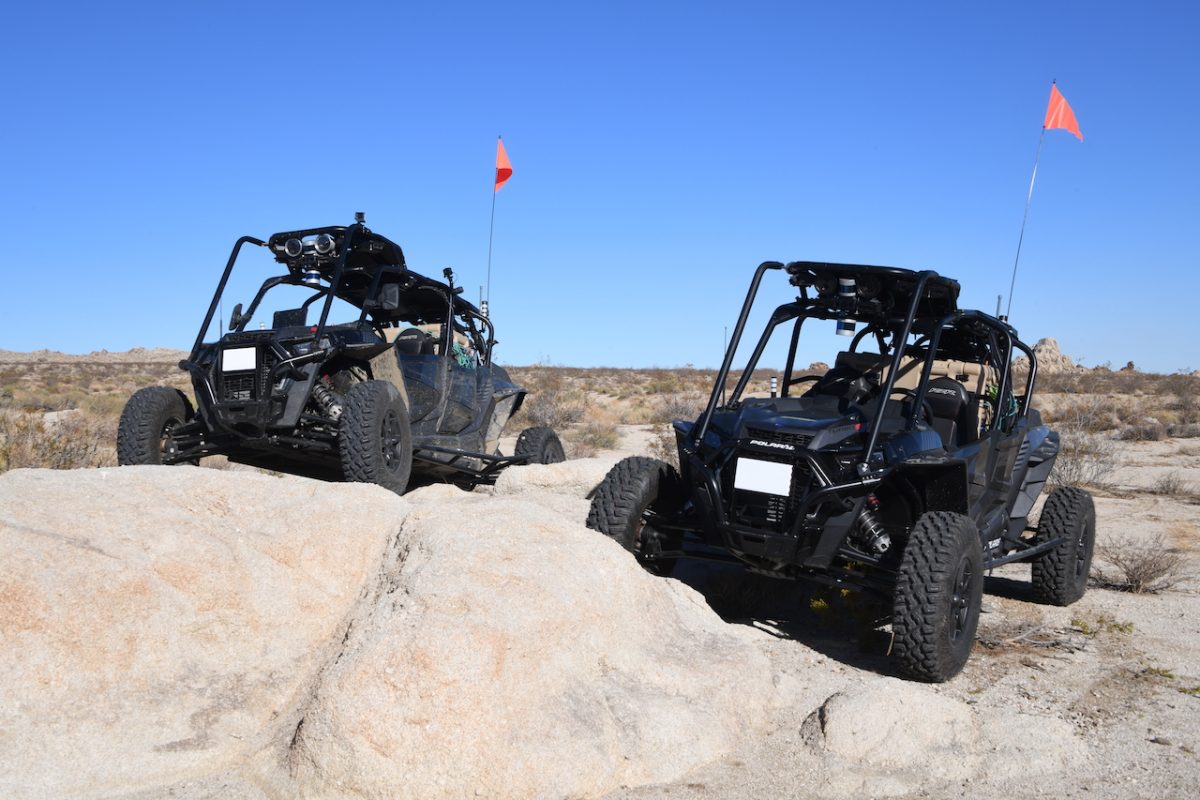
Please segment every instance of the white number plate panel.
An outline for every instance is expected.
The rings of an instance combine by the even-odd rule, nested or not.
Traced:
[[[734,488],[739,489],[783,496],[789,496],[792,476],[792,465],[743,457],[738,457],[734,483]]]
[[[223,372],[254,370],[256,366],[256,348],[252,347],[228,349],[223,351],[222,362],[222,368]]]

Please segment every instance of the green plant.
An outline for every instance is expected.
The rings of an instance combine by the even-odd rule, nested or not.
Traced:
[[[1128,635],[1134,631],[1134,622],[1120,622],[1104,615],[1100,615],[1093,623],[1079,617],[1072,618],[1070,624],[1072,628],[1089,637],[1094,637],[1102,633],[1116,633]]]
[[[1153,666],[1146,666],[1143,670],[1143,674],[1168,680],[1175,680],[1177,676],[1169,669]]]

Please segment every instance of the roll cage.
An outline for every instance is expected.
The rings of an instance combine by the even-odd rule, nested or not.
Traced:
[[[239,303],[230,319],[230,330],[241,333],[270,289],[283,285],[313,289],[314,294],[301,304],[304,311],[323,298],[320,316],[311,333],[319,341],[324,334],[335,297],[360,310],[356,325],[366,324],[382,334],[382,329],[407,325],[442,325],[439,352],[450,354],[456,333],[468,338],[483,364],[489,364],[495,340],[493,324],[475,306],[461,298],[462,288],[454,286],[452,270],[443,270],[447,283],[435,280],[408,269],[400,246],[369,229],[360,221],[350,226],[332,226],[277,233],[265,241],[247,235],[236,241],[194,343],[188,361],[195,362],[244,244],[269,248],[277,262],[286,265],[287,273],[265,279],[243,314]],[[332,246],[324,253],[317,251],[316,241],[327,236]],[[288,249],[292,242],[299,243],[298,251]]]
[[[1015,329],[1002,320],[979,311],[958,310],[959,283],[929,270],[918,272],[899,268],[819,262],[764,262],[756,269],[706,408],[684,445],[697,452],[716,410],[736,408],[770,339],[779,326],[793,321],[780,395],[788,397],[792,387],[806,378],[796,378],[795,360],[802,327],[807,319],[865,321],[866,327],[856,334],[849,347],[852,353],[867,335],[874,335],[887,366],[877,395],[891,398],[905,358],[923,361],[920,379],[906,415],[906,430],[916,430],[936,358],[949,355],[993,367],[997,375],[997,412],[992,424],[1005,430],[1028,412],[1036,380],[1037,362],[1031,349],[1018,339]],[[732,364],[763,276],[771,270],[786,270],[791,284],[799,289],[798,299],[775,308],[727,402],[723,400]],[[858,472],[861,477],[871,472],[868,462],[877,444],[888,403],[877,403]],[[1015,349],[1025,354],[1030,365],[1023,392],[1018,396],[1013,394],[1011,362]],[[838,292],[844,281],[853,281],[854,293]],[[921,337],[911,345],[907,341],[913,333]],[[1006,412],[1009,397],[1017,406]]]

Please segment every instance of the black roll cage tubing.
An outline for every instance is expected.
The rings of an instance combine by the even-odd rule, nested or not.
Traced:
[[[756,270],[741,310],[706,408],[695,430],[693,444],[697,450],[706,433],[712,417],[719,403],[734,356],[762,278],[767,270],[783,270],[785,265],[780,262],[768,261],[760,264]]]
[[[313,287],[315,293],[302,304],[305,309],[320,297],[325,296],[325,303],[313,338],[318,340],[323,333],[336,294],[333,288],[340,285],[347,258],[356,236],[365,228],[360,222],[347,227],[342,249],[328,287]],[[243,236],[235,243],[187,360],[194,362],[217,309],[243,244],[266,246],[267,242],[251,236]],[[464,309],[461,314],[470,326],[465,332],[475,334],[484,345],[482,362],[489,365],[495,340],[493,324],[488,318],[469,309]],[[291,273],[269,278],[263,282],[244,315],[245,319],[238,327],[239,332],[253,316],[267,291],[282,284],[309,286]],[[447,295],[448,313],[445,352],[449,354],[453,336],[454,301],[455,293],[452,286]],[[384,273],[391,270],[379,268],[374,277],[367,297],[376,297]],[[365,305],[361,310],[358,322],[364,321],[371,308]],[[476,321],[483,327],[482,333],[475,327]],[[218,340],[226,332],[219,331]]]
[[[236,241],[234,246],[195,341],[188,360],[194,361],[215,313],[241,248],[244,244],[248,243],[260,246],[265,246],[266,242],[251,236],[244,236]],[[221,335],[225,334],[222,330]]]
[[[1030,365],[1024,393],[1021,398],[1017,416],[1022,417],[1026,415],[1032,401],[1037,373],[1037,359],[1031,348],[1021,341],[1011,326],[992,316],[979,311],[956,311],[945,316],[936,326],[928,344],[928,349],[931,357],[926,360],[919,383],[919,388],[913,404],[914,408],[921,408],[932,372],[933,362],[943,332],[966,322],[979,322],[989,329],[989,350],[993,353],[1004,353],[996,370],[1001,374],[997,390],[997,397],[994,423],[999,427],[1002,417],[1002,405],[1007,394],[1012,391],[1010,386],[1012,354],[1014,347],[1024,353]],[[1002,338],[1002,346],[995,340],[998,333]]]
[[[768,269],[784,269],[781,262],[763,262],[757,269],[750,286],[707,406],[693,438],[694,447],[698,450],[716,409],[727,379],[730,367],[763,276]],[[910,335],[918,307],[930,279],[937,276],[937,272],[927,270],[917,273],[911,301],[893,354],[891,367],[880,391],[881,398],[890,397],[904,354],[904,345]],[[803,309],[792,303],[777,308],[758,343],[747,367],[756,366],[771,334],[777,325],[801,314],[821,318],[838,318],[846,310],[841,308],[827,309],[809,305]],[[857,470],[861,477],[869,473],[868,461],[877,444],[882,421],[888,404],[881,402],[877,408],[863,455],[863,461],[858,464]],[[729,402],[735,402],[751,377],[752,369],[745,369]],[[809,302],[804,292],[798,302]],[[815,311],[823,313],[805,313]]]
[[[1000,373],[995,424],[1000,424],[1003,399],[1010,390],[1011,360],[1014,347],[1022,351],[1029,360],[1030,369],[1017,416],[1025,416],[1031,403],[1037,372],[1037,361],[1031,349],[1017,338],[1016,331],[1006,323],[982,312],[957,310],[944,316],[935,327],[927,347],[927,354],[908,422],[908,428],[912,429],[916,421],[916,410],[922,407],[940,340],[945,330],[967,322],[981,323],[989,329],[989,350],[994,354],[1003,353],[996,370]],[[730,397],[729,404],[736,403],[752,377],[752,372],[776,327],[792,319],[798,320],[791,335],[782,391],[785,396],[790,385],[801,328],[805,319],[836,319],[844,316],[845,308],[829,308],[809,299],[805,288],[801,286],[801,294],[797,301],[779,306],[773,313]],[[763,262],[756,270],[707,405],[690,443],[698,450],[724,391],[733,359],[761,281],[767,270],[784,268],[780,262]],[[937,272],[926,270],[917,274],[911,301],[900,332],[894,341],[891,367],[879,392],[881,397],[890,397],[901,366],[920,302],[930,279],[938,277]],[[860,475],[867,475],[870,456],[877,444],[887,403],[879,403],[870,429],[869,440],[857,469]],[[858,333],[850,345],[853,349],[873,327],[883,344],[883,331],[872,325]]]
[[[335,268],[330,280],[328,289],[322,288],[326,293],[325,301],[314,337],[318,340],[323,333],[336,294],[333,288],[340,285],[346,262],[356,239],[365,227],[362,223],[355,223],[345,229],[342,251],[335,263]],[[194,362],[222,295],[243,244],[250,243],[260,246],[265,246],[266,242],[250,236],[244,236],[237,241],[234,246],[188,360]],[[255,307],[267,290],[273,286],[288,282],[290,276],[281,276],[278,282],[268,286],[273,279],[268,279],[261,287],[251,308]],[[244,326],[244,321],[238,328]]]

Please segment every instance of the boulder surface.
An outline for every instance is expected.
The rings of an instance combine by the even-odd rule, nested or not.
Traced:
[[[615,543],[582,526],[585,487],[602,467],[574,464],[513,474],[494,493],[430,486],[400,498],[376,487],[179,467],[133,467],[84,471],[21,470],[0,475],[0,759],[0,797],[141,797],[594,797],[622,786],[669,780],[725,754],[764,726],[772,691],[771,666],[755,642],[763,633],[723,623],[694,591],[677,582],[653,578]]]

